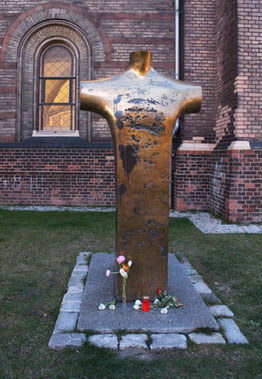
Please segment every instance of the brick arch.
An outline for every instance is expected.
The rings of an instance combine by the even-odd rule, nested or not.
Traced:
[[[60,42],[69,44],[73,50],[77,61],[76,68],[76,93],[79,94],[79,80],[84,80],[91,79],[92,75],[92,49],[86,37],[78,26],[67,21],[61,20],[48,20],[38,24],[27,32],[19,45],[18,54],[17,107],[17,114],[16,135],[18,140],[30,137],[37,126],[37,80],[37,65],[40,52],[46,45],[55,42]],[[86,112],[79,113],[79,99],[77,95],[76,102],[76,114],[75,114],[77,129],[83,138],[88,137],[90,124]]]
[[[21,41],[27,32],[36,25],[47,20],[62,20],[71,22],[78,26],[88,37],[89,42],[92,47],[93,58],[94,62],[98,62],[110,60],[111,54],[111,46],[108,38],[103,28],[92,14],[84,9],[71,4],[58,1],[52,1],[32,8],[21,14],[9,27],[4,37],[1,52],[1,58],[2,62],[13,63],[17,62],[17,55]]]

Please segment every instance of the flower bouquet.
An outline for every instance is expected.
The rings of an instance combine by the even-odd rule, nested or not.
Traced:
[[[152,309],[161,307],[161,313],[167,313],[169,308],[172,307],[182,307],[182,303],[180,303],[180,299],[173,296],[167,294],[167,291],[162,291],[162,290],[158,288],[157,291],[158,296],[154,301],[153,305],[151,307]]]
[[[180,303],[180,299],[173,296],[167,294],[167,291],[162,291],[159,287],[156,291],[158,295],[158,296],[154,301],[153,305],[149,305],[151,309],[161,308],[161,313],[163,314],[168,313],[168,309],[172,307],[182,307],[183,303]],[[136,310],[138,310],[142,307],[142,302],[138,299],[137,301],[136,299],[134,306],[132,307]]]
[[[108,270],[106,270],[106,276],[108,277],[113,274],[120,274],[122,278],[122,305],[126,305],[126,281],[128,277],[128,274],[132,265],[132,261],[130,260],[126,263],[125,264],[126,260],[125,256],[121,255],[117,256],[116,260],[119,266],[119,271],[115,272],[111,272],[108,268]]]

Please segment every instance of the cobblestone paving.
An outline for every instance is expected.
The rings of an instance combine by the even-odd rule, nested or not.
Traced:
[[[153,333],[141,334],[126,334],[121,336],[120,334],[96,334],[87,338],[85,334],[77,331],[77,323],[79,315],[81,302],[84,290],[84,283],[88,274],[88,259],[92,252],[80,252],[77,258],[75,266],[68,284],[68,289],[63,298],[58,318],[56,322],[54,330],[49,342],[49,348],[56,350],[61,350],[67,347],[74,348],[79,348],[87,341],[94,345],[120,351],[130,348],[135,349],[151,350],[170,349],[174,348],[181,349],[186,349],[189,341],[196,344],[248,344],[248,341],[242,333],[233,319],[234,315],[228,307],[221,304],[221,301],[214,295],[209,287],[204,282],[203,278],[194,270],[189,262],[183,255],[179,254],[178,257],[182,267],[203,299],[207,304],[211,312],[218,322],[221,328],[220,333],[203,333],[198,332],[186,334],[159,334]],[[213,302],[210,306],[210,298]]]
[[[239,233],[262,233],[262,224],[252,224],[246,225],[226,224],[221,222],[223,221],[219,219],[206,212],[179,212],[170,210],[170,217],[175,218],[188,218],[199,230],[205,234],[216,234]],[[61,211],[84,212],[112,212],[116,209],[112,207],[67,207],[45,206],[0,206],[0,209],[11,210],[16,210],[37,211],[41,212],[50,211]]]

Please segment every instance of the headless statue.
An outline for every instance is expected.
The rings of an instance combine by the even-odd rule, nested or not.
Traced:
[[[167,78],[157,73],[151,66],[151,53],[147,51],[137,51],[130,54],[130,62],[125,72],[107,79],[81,82],[81,109],[96,112],[107,120],[111,130],[113,140],[116,166],[117,219],[116,238],[116,254],[124,255],[134,262],[127,281],[127,300],[131,301],[144,296],[155,297],[157,287],[167,291],[168,228],[169,214],[169,188],[170,162],[173,130],[177,118],[184,113],[194,113],[200,110],[202,97],[201,87]],[[116,296],[121,299],[121,279],[119,278],[116,288]]]

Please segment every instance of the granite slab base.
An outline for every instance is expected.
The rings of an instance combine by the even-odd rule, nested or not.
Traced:
[[[189,333],[201,328],[206,328],[217,331],[219,327],[214,317],[188,278],[181,265],[173,254],[169,254],[168,271],[168,293],[179,298],[183,305],[181,308],[170,308],[167,314],[161,314],[159,309],[154,309],[147,313],[133,309],[134,303],[129,303],[125,306],[118,302],[115,310],[98,310],[98,304],[108,302],[114,300],[114,281],[112,275],[108,278],[104,275],[107,269],[114,269],[114,254],[100,253],[93,254],[90,264],[88,276],[81,304],[79,319],[77,327],[78,331],[86,331],[88,330],[101,333],[112,333],[117,330],[125,330],[128,332],[135,332],[140,331],[158,333]]]

